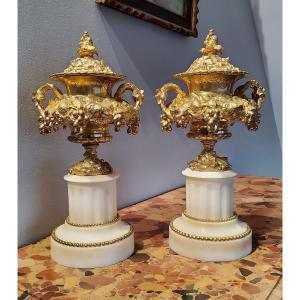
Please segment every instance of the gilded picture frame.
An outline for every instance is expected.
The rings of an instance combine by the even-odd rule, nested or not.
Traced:
[[[198,5],[199,0],[96,0],[96,3],[115,9],[121,12],[160,26],[184,35],[189,36],[197,37],[198,33],[196,27],[197,23]]]

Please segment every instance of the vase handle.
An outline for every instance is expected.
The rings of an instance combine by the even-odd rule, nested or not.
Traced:
[[[254,101],[256,104],[257,109],[260,109],[264,101],[265,95],[265,89],[255,80],[251,80],[236,88],[234,92],[234,96],[238,96],[238,97],[250,100]],[[252,98],[250,99],[245,95],[245,93],[248,88],[250,88],[253,90],[252,93]]]
[[[39,119],[40,125],[40,130],[42,134],[49,133],[51,132],[53,126],[52,126],[50,118],[48,115],[47,111],[43,105],[44,99],[45,101],[46,94],[48,91],[52,91],[57,98],[60,99],[62,98],[62,92],[52,84],[47,83],[38,88],[37,91],[33,94],[32,99],[33,103],[34,103],[38,110],[40,115]]]
[[[170,112],[168,108],[165,104],[165,102],[168,96],[168,91],[171,90],[175,92],[177,94],[176,97],[179,96],[183,97],[186,96],[186,93],[177,85],[173,83],[166,83],[168,84],[164,84],[161,88],[156,90],[155,94],[155,98],[157,102],[161,108],[164,113],[169,117],[171,117]],[[174,99],[171,101],[172,102]]]
[[[161,88],[156,90],[155,94],[155,98],[161,109],[163,113],[160,117],[160,122],[162,131],[170,132],[172,129],[172,122],[174,122],[174,120],[168,107],[170,105],[166,105],[165,102],[168,96],[168,91],[170,90],[174,91],[177,95],[176,96],[171,102],[176,98],[179,96],[181,97],[185,97],[186,93],[177,85],[173,83],[166,83],[168,84],[164,84]]]
[[[120,85],[115,93],[114,97],[117,99],[122,99],[123,101],[123,94],[128,90],[130,90],[132,93],[132,97],[135,103],[134,108],[135,110],[139,110],[139,109],[142,104],[144,100],[144,90],[142,90],[138,88],[132,83],[125,83]]]

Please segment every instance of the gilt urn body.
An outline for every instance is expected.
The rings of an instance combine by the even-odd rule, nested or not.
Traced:
[[[196,171],[224,171],[232,168],[226,158],[217,156],[213,149],[216,142],[231,136],[228,127],[238,121],[243,122],[248,129],[253,131],[257,129],[260,121],[259,110],[264,100],[265,92],[264,88],[260,86],[258,82],[254,80],[249,81],[234,90],[233,88],[236,82],[249,74],[230,64],[229,58],[224,58],[218,55],[222,52],[222,46],[217,44],[217,38],[213,30],[210,30],[204,42],[205,47],[201,49],[202,56],[193,62],[186,72],[175,74],[175,78],[179,79],[185,83],[187,88],[187,93],[177,85],[173,83],[166,84],[161,88],[156,91],[156,99],[162,110],[161,121],[161,127],[163,131],[171,131],[172,122],[178,127],[186,127],[190,124],[190,131],[186,134],[189,138],[200,141],[204,145],[204,150],[196,159],[189,163],[189,168]],[[168,90],[173,90],[177,95],[169,105],[164,104],[167,97]],[[248,98],[245,93],[248,88],[252,88],[252,98]]]
[[[99,52],[93,45],[92,41],[87,32],[85,32],[81,39],[78,51],[79,57],[72,60],[70,65],[61,73],[56,73],[50,77],[63,85],[65,89],[65,93],[52,84],[47,83],[39,88],[33,96],[33,100],[40,114],[39,119],[41,134],[47,134],[56,131],[61,127],[70,129],[70,135],[68,139],[73,142],[82,144],[86,150],[85,159],[82,161],[73,165],[70,169],[70,174],[83,176],[102,175],[108,174],[112,172],[112,168],[108,163],[98,159],[96,153],[96,147],[101,143],[111,142],[112,137],[109,131],[111,124],[117,132],[122,126],[126,125],[128,134],[136,134],[139,124],[138,110],[144,99],[143,90],[138,89],[134,84],[130,83],[121,84],[113,95],[112,90],[115,84],[125,79],[124,75],[113,72],[109,66],[102,59],[98,60],[93,57]],[[132,97],[134,101],[134,105],[129,104],[123,97],[124,92],[128,90],[132,91]],[[42,106],[48,91],[53,91],[54,97],[49,102],[47,107]]]

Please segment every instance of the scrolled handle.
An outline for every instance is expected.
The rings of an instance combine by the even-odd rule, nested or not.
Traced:
[[[265,95],[265,89],[260,85],[258,81],[254,80],[251,80],[238,87],[234,92],[234,96],[237,96],[246,99],[251,100],[252,100],[256,103],[257,109],[260,109],[264,101]],[[250,99],[245,95],[245,93],[248,88],[250,88],[253,90],[252,93],[252,98]]]
[[[32,100],[35,105],[38,109],[41,116],[44,117],[45,117],[45,109],[43,105],[43,103],[45,99],[46,94],[48,91],[52,91],[58,99],[62,97],[62,92],[52,84],[47,83],[38,88],[37,90],[33,95]]]
[[[177,85],[173,83],[166,83],[168,84],[164,84],[161,88],[156,90],[155,94],[155,98],[161,109],[170,119],[171,116],[170,111],[166,105],[165,106],[165,102],[168,96],[168,92],[169,90],[173,90],[177,95],[176,97],[178,96],[182,96],[182,97],[186,96],[186,93]]]
[[[58,99],[62,98],[62,92],[52,84],[47,83],[38,88],[37,90],[33,95],[32,100],[38,110],[40,115],[39,119],[40,125],[40,130],[42,134],[51,132],[51,130],[57,128],[54,126],[53,120],[54,122],[53,117],[49,116],[47,110],[44,108],[43,103],[45,99],[47,91],[52,91]]]
[[[114,96],[114,97],[118,99],[118,98],[123,100],[123,96],[124,92],[128,90],[132,91],[132,97],[135,102],[134,108],[135,110],[139,110],[139,109],[142,104],[144,100],[144,90],[142,90],[137,87],[132,83],[124,83],[119,86]]]

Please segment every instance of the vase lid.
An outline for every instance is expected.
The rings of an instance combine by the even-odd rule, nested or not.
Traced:
[[[220,56],[224,47],[218,44],[218,38],[213,29],[210,29],[204,41],[204,47],[200,51],[202,56],[196,59],[185,72],[175,74],[174,76],[179,78],[184,77],[191,75],[221,74],[224,75],[235,75],[239,77],[244,77],[249,73],[242,71],[237,67],[231,64],[228,57],[226,58]]]
[[[71,61],[70,65],[61,73],[52,74],[51,78],[58,79],[62,77],[76,75],[81,75],[96,76],[105,77],[113,79],[125,79],[125,76],[119,73],[113,72],[109,66],[105,63],[103,59],[97,59],[92,56],[99,55],[98,49],[93,45],[93,42],[88,32],[85,31],[82,36],[80,40],[79,45],[77,52],[79,56]]]

